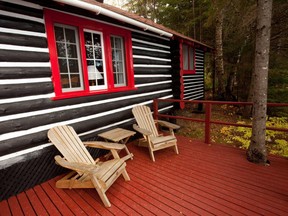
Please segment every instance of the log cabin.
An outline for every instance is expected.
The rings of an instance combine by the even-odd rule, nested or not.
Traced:
[[[0,201],[58,175],[64,171],[54,164],[54,156],[58,153],[47,137],[47,131],[53,126],[66,124],[72,126],[83,140],[93,139],[102,131],[115,127],[129,127],[134,121],[131,110],[136,104],[152,105],[153,99],[158,98],[170,98],[191,100],[204,98],[204,55],[213,48],[206,45],[156,23],[112,6],[91,0],[46,0],[42,1],[30,0],[0,0],[0,158]],[[167,112],[173,109],[173,104],[166,104],[159,108],[162,112]],[[93,155],[101,154],[101,152],[94,150]]]

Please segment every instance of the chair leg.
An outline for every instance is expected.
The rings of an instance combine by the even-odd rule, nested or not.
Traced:
[[[149,148],[150,156],[153,162],[155,162],[155,159],[153,150]]]
[[[123,172],[122,173],[123,178],[124,176],[125,181],[130,181],[130,178],[125,168]]]
[[[101,199],[105,206],[106,207],[111,207],[111,204],[106,195],[104,191],[103,192],[100,188],[96,188],[97,191]]]
[[[105,191],[102,190],[102,188],[97,179],[95,176],[92,176],[91,179],[94,186],[100,197],[100,198],[104,204],[106,208],[107,207],[111,207],[111,205],[110,200],[109,202],[107,195],[106,197]]]
[[[177,154],[179,154],[177,143],[176,145],[175,143],[174,150],[176,153]]]

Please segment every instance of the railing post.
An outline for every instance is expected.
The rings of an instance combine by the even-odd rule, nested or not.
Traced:
[[[212,104],[208,102],[209,103],[205,103],[205,142],[206,144],[210,144],[210,132],[211,126],[210,128],[211,124],[211,110]]]
[[[158,100],[156,99],[154,99],[153,102],[154,118],[156,120],[158,120]]]

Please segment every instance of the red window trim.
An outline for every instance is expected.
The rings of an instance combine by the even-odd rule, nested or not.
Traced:
[[[180,49],[181,60],[180,63],[181,61],[181,66],[183,74],[195,74],[196,72],[196,62],[195,47],[193,42],[185,41],[182,40],[181,42]],[[193,54],[194,54],[193,58],[194,58],[193,62],[194,66],[193,64],[193,70],[184,70],[183,67],[184,69],[183,52],[183,46],[184,44],[188,46],[188,65],[189,63],[189,59],[190,57],[189,48],[193,48]],[[189,64],[188,67],[189,69]]]
[[[45,9],[44,12],[48,45],[50,56],[52,74],[52,78],[54,86],[55,95],[54,100],[61,99],[107,93],[122,91],[136,90],[134,82],[134,75],[133,60],[132,47],[131,32],[127,30],[112,26],[107,25],[96,21],[83,18],[55,11],[49,9]],[[78,31],[80,47],[81,61],[82,68],[84,89],[82,90],[67,92],[62,91],[58,62],[56,42],[54,31],[54,22],[77,27]],[[101,90],[89,90],[88,74],[87,70],[86,55],[83,29],[88,29],[102,32],[103,38],[105,58],[107,78],[107,89]],[[114,86],[114,80],[112,68],[112,57],[107,53],[111,53],[110,36],[112,35],[121,36],[124,40],[126,75],[126,86],[120,87]]]

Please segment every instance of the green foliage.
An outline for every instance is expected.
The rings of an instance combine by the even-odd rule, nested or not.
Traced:
[[[272,66],[276,68],[274,68],[269,70],[269,79],[268,98],[268,102],[277,103],[288,103],[288,68],[287,70],[288,64],[284,63],[285,62],[276,64],[279,66]],[[288,116],[288,108],[286,107],[269,107],[268,109],[268,113],[269,115],[278,116]],[[282,66],[283,68],[286,64],[286,68],[281,69]]]
[[[234,73],[235,77],[233,81],[234,88],[232,93],[241,101],[247,101],[254,64],[254,60],[256,21],[256,1],[246,0],[212,0],[203,0],[199,1],[193,0],[127,0],[126,9],[141,16],[152,20],[185,35],[212,46],[215,41],[215,16],[217,11],[222,10],[224,14],[223,33],[224,74],[222,83],[226,83],[231,80],[229,75]],[[288,36],[288,30],[287,26],[288,20],[287,12],[288,10],[288,0],[275,0],[273,3],[273,13],[271,33],[269,82],[268,99],[269,102],[288,102],[288,63],[287,58]],[[208,90],[212,88],[212,81],[208,80],[207,84]],[[215,82],[215,87],[217,90],[217,82]],[[210,76],[212,78],[210,73],[205,79]]]
[[[224,140],[229,144],[233,144],[241,148],[247,149],[249,146],[252,133],[252,129],[251,128],[243,127],[236,127],[231,126],[227,127],[223,127],[220,132],[223,136],[224,134]],[[287,132],[283,132],[271,130],[266,130],[266,144],[271,154],[281,155],[287,157],[288,157],[288,134]],[[283,128],[288,128],[288,118],[284,117],[270,117],[266,122],[266,126],[268,127]],[[247,122],[241,121],[236,122],[239,124],[248,124]]]
[[[272,154],[276,154],[281,155],[285,157],[288,157],[288,144],[287,140],[281,139],[276,139],[275,142],[276,144],[273,150],[272,148],[270,152]]]
[[[181,0],[175,1],[177,0],[161,0],[158,9],[159,10],[158,17],[158,22],[174,30],[183,34],[194,38],[200,40],[201,37],[207,37],[203,33],[203,28],[201,25],[207,18],[207,11],[211,3],[208,1],[194,1],[193,5],[193,1]],[[194,27],[196,31],[196,35],[194,35]]]
[[[268,98],[268,102],[288,103],[288,93],[287,95],[288,89],[288,70],[287,68],[285,69],[270,69],[269,72],[269,81]]]

